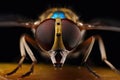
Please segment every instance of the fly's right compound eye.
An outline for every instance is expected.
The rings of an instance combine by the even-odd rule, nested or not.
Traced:
[[[42,48],[47,51],[50,50],[51,50],[52,47],[54,42],[55,26],[55,20],[53,19],[49,19],[44,21],[38,26],[38,28],[36,30],[36,35],[35,33],[36,39],[37,41]]]

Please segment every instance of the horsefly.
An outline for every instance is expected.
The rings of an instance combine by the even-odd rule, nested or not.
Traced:
[[[100,77],[94,72],[93,72],[91,68],[87,65],[87,61],[92,49],[95,42],[97,40],[99,44],[99,47],[102,61],[106,63],[112,70],[118,73],[120,72],[107,60],[106,52],[102,38],[98,35],[93,35],[90,37],[86,39],[84,39],[85,33],[90,30],[97,30],[114,31],[119,33],[120,32],[120,28],[118,27],[112,26],[98,25],[86,24],[79,21],[79,17],[71,10],[67,8],[52,8],[47,10],[39,17],[40,18],[36,21],[30,22],[8,21],[4,21],[0,22],[0,26],[3,27],[8,26],[19,26],[27,28],[30,28],[32,31],[34,36],[32,37],[26,34],[21,36],[20,41],[20,48],[21,58],[19,62],[17,67],[12,71],[11,72],[6,74],[6,75],[10,75],[16,72],[20,67],[23,63],[24,59],[26,58],[26,54],[28,54],[30,57],[32,61],[32,63],[29,71],[22,75],[21,78],[22,78],[29,75],[34,71],[34,65],[35,65],[37,61],[34,55],[34,54],[28,44],[28,43],[37,48],[44,57],[49,57],[51,60],[55,68],[61,68],[63,65],[67,57],[77,57],[78,55],[82,55],[82,63],[87,67],[89,71],[95,75],[96,77]]]

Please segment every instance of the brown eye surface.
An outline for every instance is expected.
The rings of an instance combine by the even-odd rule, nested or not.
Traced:
[[[55,20],[51,19],[47,20],[41,23],[36,30],[35,37],[36,35],[36,39],[41,47],[46,50],[50,50],[51,49],[54,42],[54,38],[55,28]]]
[[[63,42],[66,49],[69,50],[73,49],[76,45],[77,47],[77,45],[79,42],[81,37],[79,27],[78,29],[77,24],[76,26],[73,22],[66,19],[63,19],[62,22],[62,32]]]
[[[53,19],[50,19],[46,20],[39,25],[36,30],[35,36],[37,41],[42,48],[48,51],[49,50],[52,48],[54,42],[55,28],[55,20]],[[62,37],[64,45],[67,50],[71,50],[78,45],[79,42],[81,37],[79,28],[71,21],[66,19],[62,19]]]

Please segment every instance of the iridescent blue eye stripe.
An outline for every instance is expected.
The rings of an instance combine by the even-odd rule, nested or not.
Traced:
[[[51,17],[53,19],[59,18],[63,19],[67,17],[65,16],[64,12],[60,11],[56,11],[56,13],[55,11]]]

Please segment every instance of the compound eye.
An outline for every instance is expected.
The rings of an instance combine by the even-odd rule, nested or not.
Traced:
[[[36,39],[39,44],[43,49],[48,51],[49,50],[51,49],[54,42],[54,38],[55,28],[55,20],[51,19],[47,20],[46,20],[40,24],[36,30],[35,37],[36,35]]]
[[[63,19],[62,22],[62,33],[63,41],[64,45],[67,50],[71,50],[76,47],[79,43],[81,38],[80,30],[76,24],[69,20],[65,19]]]

